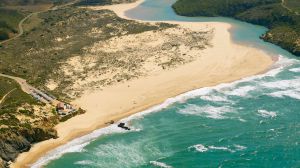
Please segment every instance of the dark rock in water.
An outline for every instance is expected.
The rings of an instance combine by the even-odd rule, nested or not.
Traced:
[[[122,128],[126,130],[130,130],[130,128],[126,126],[125,127],[125,123],[120,123],[119,122],[118,127]]]
[[[123,128],[125,125],[125,123],[119,123],[118,126],[119,127]]]

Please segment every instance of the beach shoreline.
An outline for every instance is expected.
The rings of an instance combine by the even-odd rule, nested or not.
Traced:
[[[198,59],[194,61],[166,71],[161,71],[154,74],[107,87],[102,90],[96,90],[92,92],[88,92],[74,102],[87,111],[85,114],[77,116],[59,124],[56,127],[59,138],[45,141],[36,144],[27,152],[20,154],[16,161],[10,167],[26,167],[35,162],[46,153],[53,149],[66,143],[73,139],[87,134],[93,131],[107,126],[106,123],[112,120],[117,121],[133,114],[138,113],[156,105],[163,103],[167,99],[182,94],[186,92],[204,87],[209,87],[224,83],[232,82],[247,77],[263,73],[271,67],[275,60],[262,50],[238,44],[232,41],[229,31],[231,25],[226,23],[210,22],[196,23],[198,22],[187,22],[165,21],[166,23],[177,24],[195,31],[208,27],[214,28],[215,35],[212,41],[213,46],[204,50],[202,56]],[[119,17],[132,20],[126,16],[124,12],[133,8],[141,4],[143,0],[130,4],[124,4],[101,7],[92,7],[96,10],[103,9],[108,9],[114,11]]]

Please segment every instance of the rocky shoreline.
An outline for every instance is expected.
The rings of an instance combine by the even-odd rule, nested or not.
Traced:
[[[14,161],[19,154],[27,151],[31,148],[32,144],[45,140],[53,138],[57,138],[57,132],[52,128],[48,128],[44,127],[46,128],[41,128],[23,129],[23,128],[19,130],[18,129],[4,133],[1,133],[0,138],[0,168],[9,167],[9,164]]]

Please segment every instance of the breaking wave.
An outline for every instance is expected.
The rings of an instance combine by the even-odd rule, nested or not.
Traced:
[[[202,101],[203,100],[217,102],[229,102],[229,100],[225,97],[213,95],[203,95],[205,96],[201,96]]]
[[[244,87],[240,87],[236,89],[228,91],[223,92],[228,95],[237,96],[243,97],[247,95],[248,93],[248,92],[252,91],[256,89],[256,87],[252,86],[242,86]]]
[[[194,149],[199,152],[204,152],[208,151],[208,148],[201,144],[197,144],[192,146],[191,146],[187,149],[191,150],[189,149]]]
[[[170,166],[165,163],[160,162],[156,161],[150,161],[150,165],[151,164],[154,166],[162,168],[172,168],[172,166]]]
[[[300,92],[298,91],[292,90],[289,90],[285,91],[279,91],[268,94],[273,97],[277,97],[281,98],[284,97],[288,97],[296,99],[299,99],[300,101]]]
[[[235,144],[234,147],[235,147],[237,151],[241,151],[247,149],[247,147],[240,145]]]
[[[99,136],[114,133],[120,133],[125,132],[124,130],[118,127],[116,126],[118,125],[111,125],[102,129],[97,130],[91,133],[86,135],[79,138],[77,138],[71,141],[66,144],[59,147],[49,152],[32,165],[30,166],[33,168],[37,168],[41,167],[49,162],[49,161],[54,160],[62,156],[63,154],[68,153],[80,152],[84,152],[84,147]]]
[[[93,161],[89,160],[81,160],[83,161],[78,161],[74,163],[77,165],[87,166],[90,165],[95,165],[95,163]]]
[[[222,119],[226,118],[223,114],[230,112],[231,112],[235,109],[229,108],[231,107],[225,106],[217,107],[209,105],[201,106],[196,105],[192,104],[188,104],[184,109],[180,109],[178,112],[178,113],[192,115],[207,116],[205,117],[216,119]]]
[[[296,89],[296,90],[300,88],[300,78],[296,78],[294,79],[287,80],[283,80],[272,82],[267,82],[260,84],[263,86],[267,88],[272,88],[284,90],[289,89]]]
[[[300,68],[291,68],[293,69],[289,69],[289,71],[294,72],[300,72]]]
[[[240,151],[247,149],[247,147],[240,145],[233,145],[233,147],[217,146],[209,145],[211,146],[205,146],[202,144],[198,144],[188,147],[189,150],[194,149],[199,152],[203,153],[204,152],[210,151],[217,150],[225,151],[233,153],[233,152]]]
[[[298,61],[294,59],[289,59],[279,55],[279,59],[269,71],[265,73],[250,77],[244,78],[235,82],[219,84],[219,85],[212,87],[206,87],[194,90],[166,100],[166,101],[161,104],[148,109],[139,113],[130,116],[126,118],[121,120],[121,122],[127,122],[131,120],[141,118],[146,115],[153,112],[157,112],[167,107],[176,102],[183,102],[189,99],[202,96],[203,99],[214,101],[227,101],[227,99],[223,97],[211,97],[207,95],[213,91],[221,91],[225,88],[233,88],[238,84],[242,82],[248,82],[256,79],[260,79],[266,77],[273,77],[283,71],[283,69],[293,64]],[[62,156],[63,154],[73,152],[84,152],[84,147],[94,140],[100,136],[108,134],[117,133],[122,133],[129,132],[119,128],[114,124],[109,126],[95,131],[79,138],[77,138],[49,152],[32,165],[30,165],[34,168],[41,167],[49,162],[49,161],[54,160]],[[223,107],[207,106],[201,107],[189,105],[191,112],[181,110],[181,113],[185,114],[192,113],[199,114],[199,111],[206,111],[204,112],[200,112],[200,115],[206,115],[207,117],[219,119],[224,118],[223,114],[233,110],[227,106]],[[248,92],[255,89],[254,87],[243,87],[226,93],[233,95],[243,96]],[[273,96],[284,96],[288,95],[298,99],[300,99],[300,96],[282,91],[282,92],[273,93]],[[201,145],[195,145],[193,146],[197,151],[204,152],[210,149],[206,147],[200,144]],[[132,129],[132,131],[140,131],[140,129]],[[77,164],[84,163],[85,162],[80,162]]]
[[[264,110],[258,110],[259,117],[260,116],[266,118],[273,118],[277,116],[277,113],[275,112]]]

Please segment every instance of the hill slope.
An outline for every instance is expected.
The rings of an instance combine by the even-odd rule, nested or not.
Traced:
[[[48,9],[53,5],[58,5],[73,1],[74,0],[0,0],[0,41],[6,40],[12,37],[17,35],[18,31],[18,26],[19,22],[29,14],[32,13],[40,11],[44,11]]]
[[[13,34],[17,33],[18,30],[17,29],[19,21],[24,17],[23,14],[15,10],[5,9],[0,9],[0,41],[3,40],[5,40],[12,36]]]
[[[265,26],[270,29],[265,35],[261,35],[263,39],[272,43],[276,44],[298,56],[300,56],[300,17],[299,13],[300,5],[300,1],[296,0],[246,0],[248,1],[240,0],[178,0],[173,6],[173,8],[177,14],[187,16],[221,16],[232,17],[241,20],[256,24]]]
[[[56,122],[58,122],[58,118],[56,114],[52,112],[51,106],[46,106],[46,105],[36,101],[33,97],[22,91],[18,83],[17,84],[14,80],[3,77],[0,77],[0,145],[0,167],[8,167],[7,162],[14,160],[19,153],[26,151],[30,149],[32,143],[35,143],[44,140],[57,137],[56,132],[53,128]]]

